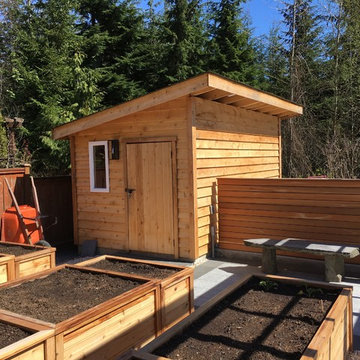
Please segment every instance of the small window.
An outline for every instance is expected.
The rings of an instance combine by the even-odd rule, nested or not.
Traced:
[[[91,192],[109,192],[109,181],[108,158],[108,145],[107,141],[96,141],[94,142],[89,142],[89,152],[90,174],[90,188]]]

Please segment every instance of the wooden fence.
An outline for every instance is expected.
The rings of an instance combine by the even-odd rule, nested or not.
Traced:
[[[282,239],[290,237],[300,238],[318,241],[323,241],[360,246],[360,180],[299,179],[225,179],[218,179],[219,222],[219,247],[225,249],[256,252],[261,250],[246,247],[243,243],[243,239],[254,238],[267,238]],[[279,252],[281,254],[309,257],[312,257],[305,254],[294,254]],[[359,257],[353,261],[360,263]]]
[[[53,247],[65,243],[73,242],[72,196],[71,189],[71,176],[58,176],[60,177],[36,178],[34,179],[37,190],[42,215],[46,215],[42,220],[45,238]],[[0,169],[0,216],[5,210],[13,205],[12,201],[3,178],[7,178],[19,204],[19,205],[26,204],[33,206],[32,194],[29,176],[30,171],[30,167],[23,167],[25,168]]]
[[[12,200],[4,180],[5,177],[7,179],[20,205],[26,203],[31,193],[31,190],[28,185],[27,182],[29,176],[30,168],[26,166],[21,168],[0,169],[0,215],[8,208],[12,206]]]
[[[71,176],[59,176],[57,177],[34,178],[35,184],[37,190],[41,212],[45,216],[42,220],[45,238],[52,246],[56,246],[65,243],[73,242],[73,222],[72,197]]]

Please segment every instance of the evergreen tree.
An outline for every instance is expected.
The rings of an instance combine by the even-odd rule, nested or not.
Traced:
[[[12,20],[12,26],[7,37],[12,40],[6,47],[4,58],[8,66],[8,74],[9,86],[4,97],[3,110],[5,116],[19,116],[24,118],[23,131],[24,140],[29,144],[29,150],[32,155],[32,168],[35,173],[43,174],[66,172],[69,166],[68,142],[52,141],[51,130],[56,126],[93,112],[98,106],[101,97],[96,84],[97,78],[96,72],[83,66],[82,40],[76,33],[74,27],[75,21],[73,3],[69,0],[51,0],[43,1],[39,0],[32,2],[25,2],[3,15]]]
[[[325,134],[326,142],[324,150],[328,172],[330,177],[354,178],[360,176],[360,125],[358,120],[360,115],[359,97],[360,91],[360,77],[359,73],[360,61],[359,57],[360,49],[360,5],[358,1],[350,0],[339,0],[331,3],[328,10],[327,19],[331,26],[331,30],[328,35],[326,43],[327,47],[326,56],[325,76],[328,81],[328,92],[322,101],[323,113],[327,115],[327,125]]]
[[[242,10],[241,5],[247,0],[222,0],[218,3],[212,3],[212,21],[210,27],[209,58],[209,66],[211,70],[234,80],[246,83],[252,85],[259,85],[259,79],[260,71],[256,49],[254,42],[251,38],[251,32],[245,18],[241,17]]]
[[[264,57],[265,86],[266,90],[272,93],[287,99],[290,98],[289,61],[289,60],[281,38],[279,27],[273,27],[270,31],[267,47],[266,46]]]
[[[201,11],[202,7],[199,0],[166,0],[165,7],[164,21],[162,25],[162,37],[165,44],[166,44],[162,61],[163,68],[162,72],[163,78],[163,82],[162,86],[175,82],[183,80],[200,73],[204,72],[203,63],[205,40],[204,25]]]
[[[86,54],[85,65],[100,72],[99,86],[104,94],[103,104],[107,107],[118,104],[139,96],[145,93],[143,84],[147,81],[143,78],[144,60],[146,63],[146,54],[140,50],[147,42],[143,15],[139,13],[132,0],[119,1],[115,0],[79,0],[80,27],[80,34],[86,38]]]

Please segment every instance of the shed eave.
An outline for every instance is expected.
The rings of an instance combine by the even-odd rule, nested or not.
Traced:
[[[185,96],[195,96],[210,100],[219,102],[275,116],[281,119],[297,116],[302,114],[302,107],[286,100],[250,87],[210,73],[206,73],[184,81],[153,92],[127,102],[59,126],[53,129],[53,139],[65,139],[77,133],[111,121],[149,108]]]

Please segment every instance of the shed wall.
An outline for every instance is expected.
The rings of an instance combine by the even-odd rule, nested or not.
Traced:
[[[281,178],[281,152],[279,126],[279,121],[277,117],[197,98],[193,98],[193,115],[196,128],[196,162],[197,196],[198,236],[198,256],[208,253],[211,236],[211,225],[215,230],[215,240],[217,240],[218,227],[217,208],[217,190],[216,179],[221,177],[256,178]],[[210,215],[210,205],[214,205],[215,215]]]
[[[125,190],[125,168],[124,164],[126,139],[145,138],[176,137],[177,202],[178,212],[178,238],[179,254],[180,258],[195,259],[195,245],[190,232],[189,224],[193,223],[193,205],[192,178],[189,171],[189,162],[190,140],[188,136],[187,105],[187,98],[184,97],[110,122],[79,133],[74,137],[75,144],[73,154],[73,161],[76,195],[77,211],[74,217],[76,221],[75,225],[79,244],[88,239],[97,239],[99,247],[122,250],[129,250],[128,238],[127,217],[127,202]],[[89,174],[88,141],[107,140],[120,139],[120,160],[110,160],[110,193],[105,193],[90,192]]]

